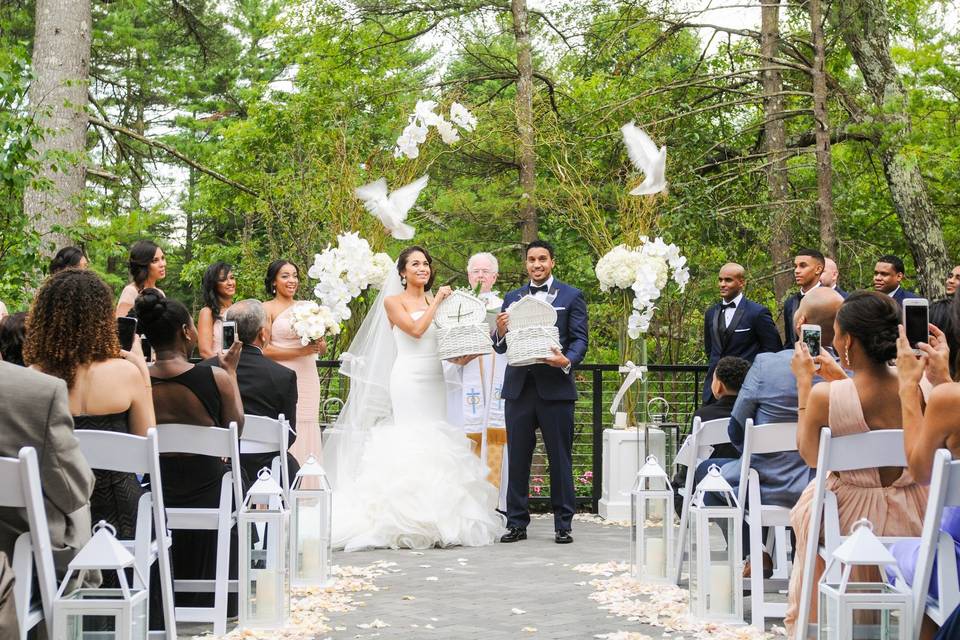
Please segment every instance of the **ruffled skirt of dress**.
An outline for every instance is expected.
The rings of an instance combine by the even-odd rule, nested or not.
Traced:
[[[505,521],[496,510],[498,495],[496,488],[486,480],[486,474],[463,432],[444,422],[431,422],[423,424],[386,425],[372,429],[355,476],[343,486],[334,488],[334,503],[332,523],[333,548],[352,551],[370,548],[400,548],[421,549],[456,546],[484,546],[494,543],[504,531]]]

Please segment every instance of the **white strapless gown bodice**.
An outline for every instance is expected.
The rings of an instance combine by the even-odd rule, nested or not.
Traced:
[[[491,544],[503,533],[504,521],[495,510],[498,496],[463,432],[446,422],[446,389],[442,366],[438,356],[435,327],[431,326],[420,339],[412,338],[397,327],[392,328],[398,353],[389,379],[394,424],[375,427],[371,432],[356,473],[352,479],[334,490],[333,543],[335,548],[349,551],[367,548],[403,548],[422,549],[437,546],[481,546]],[[415,319],[423,312],[412,313]]]

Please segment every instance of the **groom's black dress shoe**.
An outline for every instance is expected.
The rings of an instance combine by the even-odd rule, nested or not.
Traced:
[[[573,539],[570,531],[564,530],[557,530],[555,537],[555,542],[558,544],[565,544],[572,543]]]
[[[500,543],[510,543],[525,540],[527,539],[527,533],[525,528],[514,527],[510,527],[507,533],[500,538]]]

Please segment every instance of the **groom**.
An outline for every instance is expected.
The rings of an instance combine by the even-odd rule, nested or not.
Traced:
[[[509,455],[509,475],[507,495],[508,532],[501,538],[501,542],[516,542],[527,538],[526,529],[530,521],[528,505],[530,471],[538,426],[546,448],[550,469],[550,490],[557,544],[572,543],[572,521],[575,510],[575,492],[572,474],[572,451],[574,428],[574,405],[578,396],[571,368],[582,361],[588,346],[588,328],[587,307],[581,291],[553,278],[554,250],[550,243],[537,239],[527,246],[525,262],[530,283],[506,294],[501,312],[497,318],[497,336],[494,349],[499,353],[506,352],[507,309],[523,296],[532,295],[553,305],[557,312],[557,326],[562,349],[554,349],[554,355],[537,364],[519,367],[507,366],[501,395],[504,400]]]

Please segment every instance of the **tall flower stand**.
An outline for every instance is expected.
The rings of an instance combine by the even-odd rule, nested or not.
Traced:
[[[643,429],[605,429],[603,433],[602,462],[602,492],[597,511],[601,517],[609,520],[628,521],[631,517],[630,494],[639,469],[649,455],[655,455],[659,461],[665,459],[666,437],[662,430],[651,427],[649,431],[649,452],[644,445],[645,434]]]

